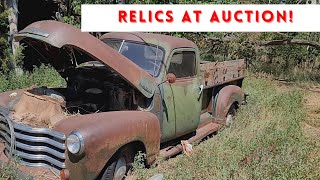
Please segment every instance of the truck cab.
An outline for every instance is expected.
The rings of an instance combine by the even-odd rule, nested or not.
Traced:
[[[200,65],[200,56],[197,46],[192,42],[188,40],[164,35],[147,33],[108,33],[99,38],[104,42],[117,50],[122,54],[137,64],[156,78],[158,86],[153,101],[153,108],[150,108],[150,111],[155,112],[160,120],[161,128],[161,142],[165,142],[176,138],[194,131],[199,126],[202,100],[201,85],[201,78],[199,69]],[[167,82],[168,75],[174,75],[175,83]]]

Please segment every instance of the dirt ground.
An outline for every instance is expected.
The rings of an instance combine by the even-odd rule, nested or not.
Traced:
[[[313,84],[301,84],[278,81],[278,87],[282,90],[292,90],[296,89],[302,91],[304,94],[304,107],[306,111],[306,117],[304,122],[302,126],[306,134],[315,138],[320,138],[320,86],[318,83],[317,85]]]
[[[307,114],[306,120],[303,128],[307,134],[312,136],[316,138],[320,138],[320,88],[318,85],[307,90],[305,97],[305,107]]]

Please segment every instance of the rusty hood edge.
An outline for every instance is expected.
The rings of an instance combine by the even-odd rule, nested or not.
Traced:
[[[82,32],[79,29],[67,24],[56,21],[47,20],[49,21],[39,21],[31,24],[25,28],[15,35],[15,39],[19,41],[25,38],[30,38],[42,41],[47,43],[55,47],[60,48],[67,46],[74,46],[81,49],[90,55],[106,65],[112,69],[120,75],[124,79],[130,84],[140,91],[142,94],[148,98],[151,98],[153,95],[157,86],[155,78],[153,77],[141,68],[119,53],[98,39],[88,33]]]

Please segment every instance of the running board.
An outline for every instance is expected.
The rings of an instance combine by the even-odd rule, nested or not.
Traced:
[[[197,130],[196,131],[196,135],[192,137],[187,140],[190,143],[199,142],[204,138],[209,135],[219,130],[219,129],[221,125],[211,122],[208,123],[200,126],[199,126]],[[168,147],[164,149],[160,150],[160,156],[164,158],[169,158],[183,151],[182,145],[181,144],[177,144],[179,145],[172,147]]]

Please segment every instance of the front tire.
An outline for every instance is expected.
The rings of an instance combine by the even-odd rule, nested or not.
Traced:
[[[115,157],[108,165],[103,174],[101,180],[123,180],[131,167],[132,162],[133,164],[134,156],[132,152],[129,148],[125,148],[121,150],[120,150],[118,154]]]

